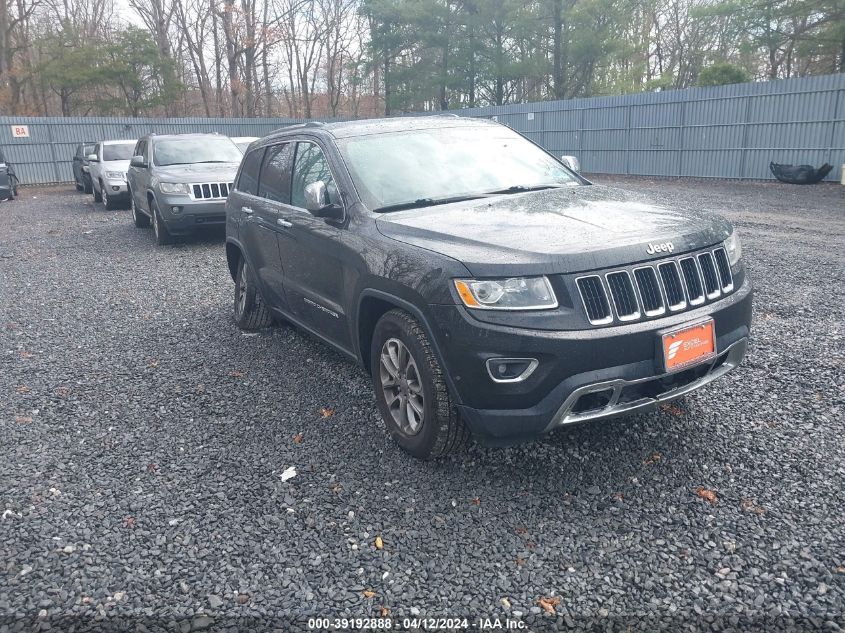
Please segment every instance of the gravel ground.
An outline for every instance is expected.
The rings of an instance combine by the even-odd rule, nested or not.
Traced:
[[[304,628],[307,616],[509,616],[536,630],[598,626],[617,630],[845,629],[845,373],[843,367],[845,188],[831,184],[805,188],[773,184],[599,178],[720,211],[738,225],[756,293],[754,337],[747,362],[729,378],[656,413],[563,430],[542,441],[506,449],[477,448],[444,463],[419,463],[399,452],[382,428],[365,372],[314,340],[284,325],[252,336],[240,333],[230,319],[231,291],[220,234],[156,249],[149,230],[134,229],[127,211],[108,212],[67,188],[22,189],[21,199],[0,206],[0,630],[33,630],[33,625],[99,630],[107,626],[166,630]],[[298,474],[282,481],[289,466]]]

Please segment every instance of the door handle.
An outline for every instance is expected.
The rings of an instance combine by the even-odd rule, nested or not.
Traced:
[[[253,209],[252,208],[247,206],[243,206],[241,209],[243,213],[250,215],[254,213]]]
[[[294,225],[290,222],[284,219],[280,218],[276,221],[279,226],[281,226],[286,228],[290,228]]]

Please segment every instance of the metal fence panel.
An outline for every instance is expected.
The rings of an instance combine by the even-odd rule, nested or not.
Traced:
[[[532,114],[543,122],[544,134],[526,134],[551,152],[577,155],[585,172],[723,178],[772,179],[769,162],[819,165],[829,161],[834,167],[827,180],[839,181],[845,157],[845,74],[831,75],[683,90],[456,110],[457,115],[493,117],[519,131],[527,130],[525,120]]]
[[[576,154],[585,172],[602,173],[725,178],[770,179],[769,162],[820,165],[827,161],[835,167],[827,179],[839,181],[845,157],[845,74],[703,88],[455,110],[454,115],[496,118],[556,154]],[[24,184],[72,181],[72,157],[77,143],[89,140],[137,138],[146,133],[216,132],[233,136],[262,136],[303,119],[248,119],[200,118],[166,119],[115,117],[38,118],[0,116],[0,143]],[[11,125],[29,125],[29,138],[12,138]]]
[[[40,184],[73,181],[72,160],[78,143],[111,139],[135,139],[151,132],[167,134],[206,132],[215,132],[231,136],[264,136],[282,127],[305,121],[301,119],[276,118],[270,119],[182,118],[167,119],[120,117],[54,117],[49,118],[0,116],[0,143],[9,162],[13,164],[22,184]],[[12,127],[27,125],[29,137],[17,138],[13,136]]]

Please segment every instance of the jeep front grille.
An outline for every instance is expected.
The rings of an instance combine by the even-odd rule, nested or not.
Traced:
[[[194,199],[226,199],[234,183],[219,182],[221,183],[203,183],[190,185],[191,195]]]
[[[592,274],[576,278],[576,284],[589,322],[593,325],[607,325],[615,321],[624,322],[659,316],[668,312],[675,312],[713,300],[732,291],[734,287],[730,265],[724,247],[695,254],[636,267],[631,270],[613,270],[602,275]]]

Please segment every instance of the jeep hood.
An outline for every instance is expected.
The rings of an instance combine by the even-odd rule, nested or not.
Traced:
[[[155,167],[155,174],[159,181],[192,183],[215,182],[230,182],[234,180],[239,163],[199,163],[195,164],[162,166]]]
[[[571,273],[658,259],[715,244],[725,239],[732,230],[730,224],[718,216],[611,187],[589,185],[560,188],[480,199],[456,203],[382,214],[377,218],[377,227],[382,234],[396,240],[446,255],[463,263],[474,276],[525,274]],[[671,241],[675,250],[649,255],[646,251],[649,244],[662,244]]]

